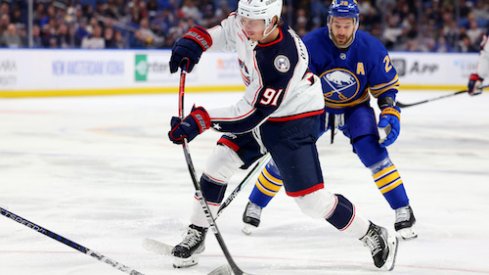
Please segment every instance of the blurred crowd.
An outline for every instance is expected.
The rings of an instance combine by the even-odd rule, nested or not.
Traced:
[[[237,7],[237,0],[51,0],[33,0],[32,29],[32,39],[28,38],[29,21],[28,0],[0,0],[0,47],[28,47],[30,42],[36,48],[169,48],[190,26],[197,24],[209,27],[216,25]],[[361,13],[360,28],[369,32],[380,39],[389,50],[431,52],[477,52],[483,35],[487,33],[489,25],[489,0],[359,0]],[[283,18],[301,36],[314,29],[326,25],[327,13],[330,0],[306,0],[302,1],[284,0]]]

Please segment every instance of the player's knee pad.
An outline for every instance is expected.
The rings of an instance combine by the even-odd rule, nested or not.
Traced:
[[[325,219],[336,228],[342,231],[346,229],[350,225],[354,218],[355,214],[355,210],[354,206],[347,198],[340,194],[335,194],[335,204],[334,208],[331,212]]]
[[[216,147],[208,160],[207,165],[204,172],[207,176],[215,181],[220,182],[227,183],[230,179],[243,164],[237,153],[228,147],[223,145],[218,145]]]
[[[366,167],[370,167],[372,165],[379,162],[388,157],[388,153],[386,148],[380,146],[379,141],[377,136],[373,135],[364,135],[353,140],[353,147],[356,153],[362,162]]]
[[[203,174],[200,180],[200,184],[203,197],[209,202],[219,204],[221,203],[224,197],[227,186],[227,183],[217,181],[205,174]]]
[[[294,198],[303,213],[313,218],[327,218],[334,209],[336,204],[336,200],[335,195],[329,192],[324,189],[319,190],[311,193],[304,196]]]

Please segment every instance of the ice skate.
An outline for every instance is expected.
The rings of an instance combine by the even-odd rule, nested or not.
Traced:
[[[207,228],[199,227],[193,224],[188,227],[188,230],[182,242],[175,246],[171,252],[171,253],[174,258],[173,268],[178,268],[187,267],[195,265],[198,263],[198,259],[200,255],[205,249],[205,237],[207,232]]]
[[[243,214],[243,218],[244,226],[242,230],[243,234],[250,235],[253,231],[255,229],[259,226],[262,208],[259,206],[251,202],[248,202],[247,206],[246,204],[245,210]]]
[[[406,207],[402,207],[395,210],[396,216],[394,227],[396,231],[402,238],[402,239],[407,240],[413,239],[417,237],[417,234],[414,229],[414,225],[416,221],[412,210],[410,206],[404,206]]]
[[[364,245],[369,247],[375,266],[382,269],[389,270],[393,270],[395,263],[398,245],[398,241],[395,235],[391,234],[384,228],[376,225],[371,222],[366,235],[360,239],[364,244]]]

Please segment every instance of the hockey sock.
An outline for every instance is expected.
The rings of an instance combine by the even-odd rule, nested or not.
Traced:
[[[267,206],[267,205],[277,193],[281,188],[283,184],[281,176],[278,170],[271,160],[262,171],[256,182],[254,187],[248,199],[253,203],[263,208]]]
[[[409,205],[409,200],[406,193],[401,177],[394,164],[387,158],[379,164],[376,164],[370,167],[372,171],[374,180],[379,190],[383,195],[393,210]]]
[[[227,187],[227,183],[218,180],[210,177],[209,175],[203,174],[200,180],[201,191],[203,196],[206,200],[213,217],[216,217],[217,212],[222,201]],[[198,226],[203,227],[208,227],[209,225],[199,201],[196,197],[193,204],[193,209],[191,219],[191,223]]]

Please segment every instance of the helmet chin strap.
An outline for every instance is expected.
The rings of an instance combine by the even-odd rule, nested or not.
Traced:
[[[267,30],[270,25],[268,25],[265,29],[263,33],[263,37],[262,39],[268,38],[267,37],[277,28],[278,24],[277,21],[272,28],[271,27],[270,31],[267,32]]]
[[[267,32],[268,27],[270,27],[270,25],[273,21],[273,18],[277,18],[276,17],[275,15],[270,21],[265,28],[265,30],[263,30],[263,38],[261,40],[265,39],[266,38],[277,28],[278,24],[278,17],[277,20],[273,26],[270,30],[270,31]]]

